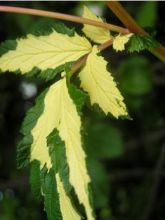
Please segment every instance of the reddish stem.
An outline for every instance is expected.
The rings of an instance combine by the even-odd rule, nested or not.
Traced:
[[[26,8],[7,6],[0,6],[0,11],[3,12],[7,12],[16,13],[33,15],[38,16],[49,17],[63,20],[70,21],[78,23],[86,24],[100,27],[108,29],[113,31],[118,32],[125,34],[129,32],[128,29],[111,24],[103,22],[101,22],[85,18],[77,16],[70,15],[61,13],[47,11],[35,9]]]

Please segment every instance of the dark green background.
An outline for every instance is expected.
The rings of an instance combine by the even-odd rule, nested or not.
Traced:
[[[164,169],[165,135],[165,104],[164,100],[165,88],[165,65],[155,57],[148,52],[143,52],[139,54],[117,53],[108,47],[103,53],[115,78],[124,97],[130,114],[133,120],[117,120],[111,117],[107,117],[95,107],[93,112],[90,107],[83,109],[84,113],[83,123],[85,127],[85,140],[90,172],[93,180],[94,202],[96,209],[97,219],[106,220],[161,220],[165,219],[165,173]],[[20,171],[16,169],[16,147],[20,138],[19,129],[22,121],[26,112],[34,103],[35,96],[45,87],[44,81],[37,79],[26,79],[21,76],[7,73],[0,75],[0,220],[43,220],[47,218],[44,212],[42,202],[36,201],[30,191],[29,180],[29,172],[28,168]],[[143,27],[149,27],[150,31],[156,30],[156,38],[165,45],[165,29],[164,14],[165,2],[122,2],[123,5]],[[22,36],[29,32],[35,31],[38,27],[43,28],[55,20],[25,15],[9,14],[0,13],[0,41],[2,42],[7,39],[14,39]],[[1,5],[8,5],[21,6],[61,12],[71,14],[80,14],[83,2],[1,2]],[[90,2],[84,3],[94,7],[101,12],[108,22],[121,25],[119,21],[105,5],[104,2]],[[72,24],[70,21],[65,23],[71,27],[74,26],[78,32],[82,26],[78,24]],[[30,95],[27,91],[27,88],[34,92]]]

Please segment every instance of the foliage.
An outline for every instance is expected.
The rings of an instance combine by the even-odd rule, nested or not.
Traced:
[[[140,51],[148,49],[149,51],[152,47],[153,48],[157,46],[157,42],[150,36],[135,35],[135,33],[131,38],[128,44],[128,50],[130,53],[135,52],[140,52]]]
[[[106,29],[102,28],[99,28],[94,26],[88,25],[84,25],[83,29],[82,30],[85,34],[88,37],[93,41],[96,43],[103,43],[107,41],[111,38],[110,31]],[[84,5],[83,17],[98,21],[103,22],[103,20],[102,19],[98,17],[94,14],[85,6]]]
[[[67,67],[61,74],[61,79],[51,85],[38,99],[35,106],[28,113],[22,127],[23,138],[19,145],[18,154],[19,167],[26,165],[28,160],[30,162],[38,161],[41,172],[37,167],[38,174],[31,172],[32,186],[36,188],[36,180],[41,186],[41,193],[44,198],[45,209],[49,220],[58,219],[81,219],[81,215],[77,212],[75,208],[77,204],[72,202],[71,190],[74,190],[77,199],[84,208],[87,219],[94,219],[90,198],[90,194],[87,190],[89,187],[90,179],[87,173],[85,158],[86,157],[81,142],[81,122],[75,105],[77,101],[82,100],[82,92],[72,91],[73,96],[69,95],[69,90],[73,89],[68,78]],[[48,35],[40,36],[35,36],[30,34],[25,38],[17,40],[15,48],[10,50],[10,44],[7,41],[5,46],[3,43],[3,48],[8,48],[9,50],[2,54],[0,61],[0,68],[2,72],[8,71],[15,72],[21,72],[21,74],[27,74],[37,68],[40,70],[42,76],[50,69],[59,70],[55,72],[60,73],[69,62],[74,62],[84,55],[90,53],[85,66],[80,73],[81,87],[88,92],[91,100],[91,104],[97,103],[106,114],[109,112],[116,117],[127,115],[126,108],[123,102],[123,98],[116,87],[116,85],[106,69],[107,64],[102,58],[98,56],[99,50],[94,47],[91,51],[91,45],[88,40],[80,36],[76,33],[73,35],[67,35],[68,32],[60,33],[53,29]],[[66,157],[62,152],[57,157],[58,151],[59,141],[55,134],[49,138],[50,134],[54,129],[58,130],[59,136],[64,143],[60,144],[60,148],[65,148]],[[54,144],[53,150],[48,150],[48,146]],[[94,35],[98,36],[102,33],[97,31]],[[64,164],[60,169],[60,164],[63,159]],[[36,175],[41,178],[40,182],[36,179]],[[98,72],[95,69],[95,64],[97,64]],[[63,31],[63,26],[61,26],[61,32]],[[100,76],[100,71],[104,72]],[[84,31],[88,33],[88,29]]]
[[[20,166],[25,166],[29,161],[31,164],[31,186],[36,197],[40,198],[44,197],[44,205],[47,212],[48,219],[80,219],[87,214],[87,219],[92,219],[91,209],[92,205],[90,188],[91,183],[94,193],[94,207],[101,210],[99,216],[103,219],[109,219],[110,214],[109,207],[109,200],[107,196],[109,193],[108,178],[101,160],[107,160],[120,157],[123,153],[123,138],[121,134],[121,129],[115,126],[112,121],[110,126],[103,113],[110,113],[116,117],[127,115],[126,108],[121,95],[111,74],[108,70],[106,62],[94,44],[93,49],[91,43],[73,30],[67,29],[72,34],[68,35],[64,30],[61,34],[64,26],[59,24],[59,32],[55,29],[47,32],[44,36],[42,31],[36,35],[32,34],[17,41],[17,47],[14,41],[5,43],[2,48],[2,55],[0,59],[6,57],[10,61],[10,52],[13,52],[11,59],[20,53],[18,46],[20,42],[29,44],[32,39],[36,41],[42,39],[50,41],[49,36],[60,33],[59,41],[68,39],[67,46],[75,36],[74,45],[81,46],[82,50],[81,55],[77,55],[74,49],[74,58],[68,57],[72,60],[66,60],[63,54],[61,57],[62,63],[53,60],[53,65],[48,66],[43,69],[35,63],[36,59],[29,63],[30,69],[22,70],[26,67],[21,61],[19,65],[4,64],[4,59],[1,63],[1,67],[5,71],[14,71],[18,69],[11,69],[15,67],[23,71],[18,72],[29,76],[37,76],[45,80],[52,80],[45,84],[46,90],[38,97],[35,105],[29,110],[22,126],[21,132],[24,136],[21,141],[18,148],[18,161]],[[148,60],[140,56],[124,59],[120,64],[118,80],[121,82],[119,86],[124,95],[129,111],[132,111],[132,106],[140,106],[137,108],[143,108],[144,103],[132,105],[140,97],[147,95],[153,89],[151,80],[148,69]],[[74,77],[76,80],[69,79],[70,74],[70,70],[73,65],[79,58],[88,53],[90,53],[84,66]],[[82,141],[82,126],[84,126],[84,120],[88,120],[83,130],[87,131],[88,135],[85,142]],[[99,106],[98,112],[89,113],[91,107],[88,101]],[[72,158],[76,146],[78,146],[79,152],[75,158]],[[144,49],[144,44],[142,38],[138,36],[141,45],[140,48]],[[80,180],[83,173],[86,177],[85,184]],[[81,197],[84,188],[89,190],[87,194]],[[125,43],[122,41],[120,46],[116,43],[118,47],[124,49]],[[114,36],[112,34],[109,36],[115,40],[122,35]],[[87,173],[87,166],[93,182],[90,183],[90,179]],[[104,41],[98,42],[92,37],[92,41],[99,43],[104,43]],[[84,115],[84,110],[87,106],[90,107]],[[78,89],[79,85],[88,93]],[[104,101],[108,93],[108,102]],[[64,47],[61,51],[65,51],[68,47]],[[82,45],[77,44],[82,39]],[[96,85],[91,83],[96,79]],[[103,95],[99,97],[104,87]],[[78,174],[79,178],[78,184],[76,180]],[[152,41],[151,44],[147,49],[153,46]],[[131,43],[132,48],[136,43]],[[92,34],[86,34],[87,38]],[[75,170],[79,165],[80,169]],[[138,50],[136,45],[134,50]],[[82,167],[82,172],[78,172]],[[129,46],[130,40],[126,46]],[[73,135],[73,138],[67,139]],[[88,157],[85,156],[85,150]],[[100,36],[94,35],[96,38]],[[62,47],[66,44],[62,43]],[[72,49],[68,49],[67,53]],[[103,112],[99,112],[101,108]],[[57,46],[60,45],[58,41]]]
[[[154,27],[155,25],[157,13],[157,2],[153,2],[155,1],[151,2],[146,2],[141,6],[141,10],[139,10],[139,13],[137,15],[137,22],[143,27]]]

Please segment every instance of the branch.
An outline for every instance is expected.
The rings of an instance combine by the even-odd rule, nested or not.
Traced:
[[[59,19],[69,21],[73,21],[71,22],[86,24],[100,27],[108,29],[113,31],[118,32],[125,34],[129,33],[128,29],[111,24],[103,22],[101,22],[85,18],[77,16],[70,15],[61,13],[47,11],[34,9],[17,7],[7,6],[0,6],[0,11],[2,12],[6,12],[23,14],[27,14],[31,15],[47,17]]]
[[[131,16],[122,6],[119,2],[113,1],[110,1],[106,2],[107,5],[112,11],[119,19],[130,31],[131,32],[146,35],[150,36],[149,35],[144,29],[140,27],[137,23]],[[165,47],[163,45],[159,44],[159,46],[155,48],[151,49],[150,48],[150,52],[162,61],[165,62]]]

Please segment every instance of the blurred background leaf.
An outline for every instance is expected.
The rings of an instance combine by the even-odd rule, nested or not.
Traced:
[[[153,2],[145,1],[147,2],[143,2],[139,9],[138,14],[137,12],[136,20],[140,26],[141,25],[143,27],[152,27],[154,28],[156,23],[157,15],[157,2],[155,1],[151,1]]]

